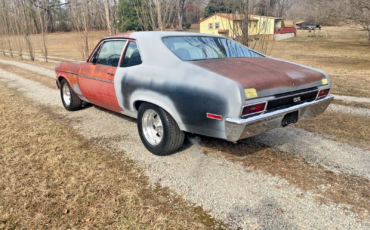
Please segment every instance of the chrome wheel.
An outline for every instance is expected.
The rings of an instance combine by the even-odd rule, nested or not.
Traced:
[[[157,145],[162,141],[163,137],[163,126],[162,121],[158,113],[151,109],[147,109],[144,113],[142,117],[142,130],[146,140],[152,145],[156,146]]]
[[[71,94],[70,89],[67,83],[65,83],[64,85],[63,83],[62,92],[63,100],[66,106],[70,106],[71,102]]]

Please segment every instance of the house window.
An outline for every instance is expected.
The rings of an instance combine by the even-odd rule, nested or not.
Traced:
[[[255,21],[254,26],[255,29],[257,27],[257,23]]]
[[[220,27],[219,28],[219,23],[215,23],[215,29],[219,29]]]
[[[249,28],[251,28],[251,22],[249,22]]]
[[[213,23],[209,23],[209,29],[213,29]]]
[[[263,29],[266,29],[266,21],[264,21],[263,24]]]

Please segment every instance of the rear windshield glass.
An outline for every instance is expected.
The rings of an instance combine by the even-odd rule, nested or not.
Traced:
[[[234,41],[229,39],[216,37],[188,36],[181,37],[167,37],[163,38],[163,41],[168,48],[177,56],[184,61],[190,61],[210,59],[225,58],[250,57],[263,57],[263,56],[249,49]]]

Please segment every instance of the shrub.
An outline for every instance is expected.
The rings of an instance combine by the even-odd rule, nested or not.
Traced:
[[[68,25],[63,21],[59,23],[58,28],[59,31],[68,32]]]
[[[166,24],[166,29],[170,29],[171,28],[171,24]]]
[[[186,22],[182,24],[183,29],[185,26],[186,29],[190,29],[191,27],[191,23],[190,22]]]

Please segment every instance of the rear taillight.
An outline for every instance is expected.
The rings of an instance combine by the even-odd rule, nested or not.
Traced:
[[[322,99],[329,95],[330,91],[330,87],[329,89],[320,90],[318,93],[316,100]]]
[[[266,102],[262,103],[253,105],[247,106],[244,107],[242,112],[242,116],[246,116],[265,111],[266,103]]]

